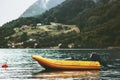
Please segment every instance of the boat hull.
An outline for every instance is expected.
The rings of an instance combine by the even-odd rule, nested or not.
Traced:
[[[41,66],[48,70],[99,70],[100,68],[100,63],[97,61],[81,61],[67,60],[57,60],[44,58],[40,56],[32,56],[32,58],[36,60]]]

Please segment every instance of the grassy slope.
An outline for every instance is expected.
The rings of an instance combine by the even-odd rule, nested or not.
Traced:
[[[5,38],[10,42],[15,43],[15,45],[19,45],[18,44],[23,42],[24,44],[22,45],[24,48],[29,47],[33,48],[35,43],[39,44],[37,46],[37,47],[42,48],[51,47],[56,46],[61,43],[61,39],[62,40],[64,41],[67,37],[68,39],[71,35],[73,36],[74,34],[74,36],[79,33],[80,33],[80,32],[79,28],[73,25],[61,25],[60,27],[56,25],[45,25],[41,26],[38,26],[35,28],[28,26],[27,27],[29,28],[20,29],[22,28],[15,28],[15,33]],[[35,41],[30,41],[30,39],[34,40]]]

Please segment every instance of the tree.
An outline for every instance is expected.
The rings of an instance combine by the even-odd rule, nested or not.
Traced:
[[[26,32],[23,32],[22,36],[21,34],[21,42],[28,40],[29,38]]]

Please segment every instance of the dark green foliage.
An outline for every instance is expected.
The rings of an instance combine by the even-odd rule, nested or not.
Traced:
[[[7,41],[3,38],[5,37],[0,36],[0,48],[4,48],[7,47],[7,43],[6,45]]]
[[[51,21],[56,22],[64,23],[69,24],[67,23],[72,24],[71,21],[71,20],[77,16],[79,12],[81,12],[85,10],[86,9],[91,8],[95,5],[93,1],[91,0],[65,0],[67,1],[63,2],[64,3],[54,8],[49,10],[50,11],[46,11],[43,15],[40,16],[41,21],[46,22],[46,21],[51,22]]]
[[[14,30],[13,29],[18,27],[19,28],[23,26],[24,25],[32,25],[32,26],[37,24],[39,22],[38,18],[34,18],[31,17],[27,18],[19,18],[10,22],[5,24],[0,28],[2,31],[1,31],[4,37],[8,36],[14,33]]]
[[[65,35],[65,34],[57,36],[45,36],[50,33],[45,33],[43,34],[44,36],[38,37],[38,42],[42,44],[37,45],[39,46],[37,47],[46,47],[55,46],[60,43],[64,44],[62,46],[64,49],[70,43],[74,43],[76,48],[79,47],[98,48],[102,48],[110,46],[120,46],[120,36],[119,38],[120,32],[120,0],[98,0],[97,4],[92,1],[94,0],[66,0],[66,1],[56,7],[49,10],[44,13],[36,18],[20,18],[16,20],[14,20],[9,23],[7,23],[0,28],[0,34],[3,34],[3,38],[4,37],[8,36],[14,33],[13,28],[17,27],[21,27],[23,25],[34,25],[38,23],[49,24],[51,23],[49,22],[57,22],[67,24],[74,24],[78,26],[82,32],[79,34],[70,33]],[[60,29],[61,28],[57,29],[60,30]],[[2,40],[3,42],[3,39]]]
[[[57,45],[61,43],[62,45],[62,49],[64,45],[64,48],[68,48],[68,44],[72,43],[74,41],[73,37],[76,36],[76,32],[72,31],[74,32],[72,32],[65,34],[64,33],[60,35],[52,36],[51,35],[49,36],[47,35],[43,37],[40,36],[42,35],[37,35],[36,37],[40,39],[38,39],[39,41],[38,40],[39,46],[40,48],[44,48],[54,46],[59,46]]]
[[[26,32],[24,32],[21,36],[21,42],[23,42],[29,39],[29,38]]]

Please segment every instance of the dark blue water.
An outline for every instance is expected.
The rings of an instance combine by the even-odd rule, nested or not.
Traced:
[[[27,79],[45,79],[59,80],[63,79],[67,80],[80,79],[90,79],[112,80],[120,80],[120,52],[119,50],[115,50],[97,49],[82,49],[64,50],[57,50],[39,49],[0,49],[0,66],[2,66],[2,64],[6,63],[8,64],[8,68],[6,69],[4,69],[0,67],[0,79],[6,80],[7,79]],[[107,65],[107,67],[101,67],[101,70],[97,71],[96,70],[88,71],[44,71],[46,70],[42,67],[35,61],[30,57],[33,55],[39,55],[47,58],[56,59],[70,59],[71,57],[77,60],[87,60],[89,59],[91,54],[94,54],[92,53],[99,54],[102,59],[102,60],[106,61]]]

